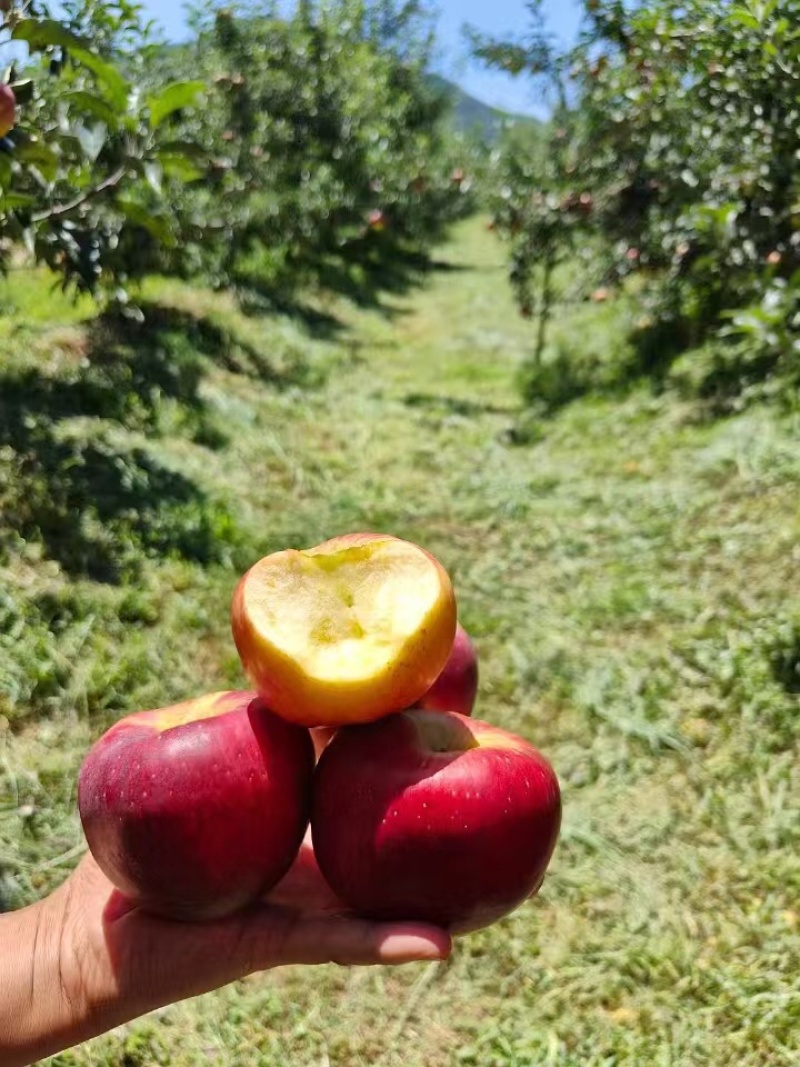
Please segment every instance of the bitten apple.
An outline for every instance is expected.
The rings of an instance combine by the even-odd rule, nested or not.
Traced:
[[[458,624],[454,642],[450,655],[442,672],[432,686],[418,702],[417,706],[428,710],[451,711],[467,716],[472,714],[478,690],[478,663],[476,650],[470,638],[462,626]]]
[[[314,756],[308,731],[280,720],[253,692],[227,692],[208,695],[171,707],[133,714],[114,725],[90,750],[80,771],[78,791],[79,811],[89,847],[102,870],[117,888],[150,911],[185,920],[211,919],[234,912],[268,891],[285,875],[298,852],[308,821]]]
[[[477,720],[451,713],[412,709],[371,724],[340,729],[322,753],[315,773],[311,826],[315,854],[321,870],[333,891],[359,913],[377,919],[425,921],[444,926],[461,934],[488,925],[517,908],[540,886],[557,840],[561,815],[560,793],[556,775],[546,759],[521,738]]]
[[[456,606],[452,584],[442,565],[421,547],[392,536],[376,534],[353,534],[335,538],[307,551],[287,550],[270,555],[254,565],[240,581],[233,599],[231,617],[234,639],[247,675],[272,709],[287,719],[309,727],[332,726],[371,721],[414,703],[428,690],[443,669],[452,648],[456,627]]]

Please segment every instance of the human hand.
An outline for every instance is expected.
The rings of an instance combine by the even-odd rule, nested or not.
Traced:
[[[376,923],[348,914],[321,877],[307,838],[290,873],[264,902],[232,917],[200,924],[176,922],[147,914],[120,894],[110,883],[89,854],[53,896],[33,907],[44,909],[36,924],[30,979],[33,1031],[40,1039],[24,1046],[29,1058],[8,1060],[9,1064],[23,1064],[92,1037],[154,1009],[220,987],[252,973],[288,964],[388,965],[447,958],[452,947],[448,933],[422,923]],[[0,926],[0,946],[6,951],[3,930]]]

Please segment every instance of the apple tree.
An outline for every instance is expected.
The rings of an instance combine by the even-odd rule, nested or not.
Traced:
[[[427,76],[428,49],[425,19],[417,3],[372,5],[358,0],[340,0],[326,5],[303,4],[289,17],[282,17],[273,5],[238,10],[225,7],[197,17],[197,41],[168,58],[173,71],[201,71],[214,88],[206,108],[189,120],[188,132],[202,142],[212,158],[209,179],[196,190],[194,209],[223,240],[206,244],[207,267],[222,284],[264,282],[293,286],[309,278],[356,292],[370,274],[396,261],[397,254],[426,247],[470,203],[464,174],[459,175],[442,130],[448,101]]]
[[[124,300],[125,284],[166,261],[181,248],[177,217],[167,209],[166,191],[202,176],[205,159],[198,146],[176,137],[173,121],[183,110],[196,104],[204,84],[196,80],[175,81],[147,90],[144,79],[148,60],[156,46],[137,6],[125,0],[113,4],[94,0],[70,0],[55,17],[42,5],[12,4],[3,14],[4,49],[9,57],[4,80],[16,99],[17,119],[0,142],[0,231],[5,258],[14,244],[24,245],[39,262],[45,263],[60,276],[64,285],[94,292],[105,290]]]
[[[616,0],[585,0],[582,34],[574,49],[558,48],[548,34],[539,2],[533,1],[530,33],[514,41],[476,40],[476,53],[488,63],[522,76],[531,76],[556,89],[548,150],[525,162],[509,157],[498,201],[497,226],[510,243],[515,281],[523,314],[551,305],[549,262],[574,262],[579,249],[592,249],[585,289],[618,285],[633,275],[643,332],[636,339],[642,360],[632,372],[662,367],[682,351],[712,343],[711,379],[734,390],[774,373],[796,380],[800,326],[789,293],[800,281],[800,183],[796,163],[800,146],[800,3],[796,0],[687,0],[648,0],[632,6]]]

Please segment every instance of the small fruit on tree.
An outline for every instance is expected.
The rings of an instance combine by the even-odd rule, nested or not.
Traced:
[[[16,122],[16,100],[14,92],[8,84],[2,83],[0,86],[0,137],[3,137],[12,130]]]

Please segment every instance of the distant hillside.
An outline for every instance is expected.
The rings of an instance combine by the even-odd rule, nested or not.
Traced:
[[[542,124],[534,117],[512,114],[492,107],[471,96],[458,86],[439,76],[433,76],[434,83],[451,97],[453,104],[453,123],[457,130],[465,132],[478,132],[489,140],[497,138],[504,124],[511,121],[520,126],[534,128],[538,127]]]

